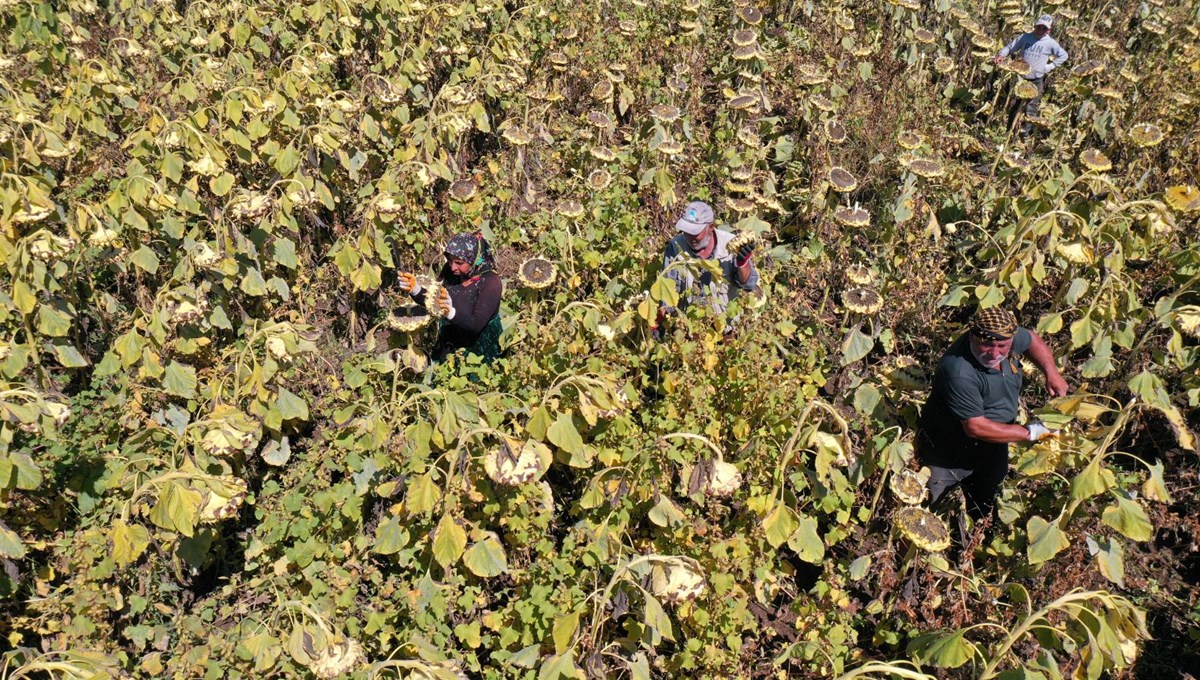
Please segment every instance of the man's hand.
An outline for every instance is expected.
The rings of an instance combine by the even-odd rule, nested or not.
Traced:
[[[755,248],[756,241],[751,240],[741,246],[737,252],[735,262],[740,267],[748,263],[751,256]]]
[[[1040,421],[1034,420],[1026,424],[1026,427],[1029,432],[1028,441],[1035,442],[1052,437],[1056,437],[1060,434],[1058,430],[1052,430],[1048,428]]]
[[[1052,397],[1058,397],[1065,396],[1069,391],[1069,385],[1060,374],[1055,374],[1047,377],[1047,389]]]
[[[1001,64],[1007,58],[1000,55],[995,55],[992,60],[994,64]]]
[[[406,293],[411,293],[415,291],[417,287],[416,277],[412,274],[408,273],[399,273],[397,276],[397,283],[400,290]]]

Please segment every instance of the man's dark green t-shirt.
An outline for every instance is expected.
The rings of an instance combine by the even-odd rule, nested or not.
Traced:
[[[960,421],[981,416],[993,421],[1007,424],[1015,422],[1018,413],[1022,374],[1020,358],[1030,347],[1033,338],[1027,329],[1019,328],[1014,336],[1011,351],[998,368],[990,369],[979,363],[971,352],[968,335],[964,335],[952,344],[940,361],[935,374],[931,393],[922,411],[921,427],[933,445],[932,450],[921,450],[921,461],[928,464],[971,469],[980,463],[979,455],[994,455],[995,450],[1008,450],[1006,445],[993,445],[970,438],[963,429]]]

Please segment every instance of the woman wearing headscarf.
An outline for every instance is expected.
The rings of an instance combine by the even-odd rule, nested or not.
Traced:
[[[461,349],[480,356],[488,363],[499,357],[500,351],[499,339],[502,328],[499,312],[502,283],[495,269],[495,261],[489,244],[480,233],[462,233],[452,238],[444,249],[445,262],[437,278],[443,285],[436,300],[426,301],[426,291],[421,288],[412,274],[403,273],[398,276],[399,288],[427,307],[431,304],[439,305],[444,313],[437,342],[433,352],[434,361],[441,360],[448,354]]]

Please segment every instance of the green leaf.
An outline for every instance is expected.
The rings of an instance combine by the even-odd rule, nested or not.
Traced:
[[[1139,541],[1148,541],[1154,538],[1154,527],[1147,514],[1139,503],[1121,496],[1117,496],[1117,502],[1110,506],[1106,507],[1102,514],[1102,522],[1111,527],[1132,540]]]
[[[199,492],[174,482],[168,482],[159,487],[159,495],[156,503],[149,513],[149,519],[157,526],[189,537],[193,535],[203,499]]]
[[[910,642],[907,649],[908,653],[915,656],[923,662],[942,668],[957,668],[969,662],[974,658],[976,650],[973,644],[963,638],[967,629],[960,629],[947,634],[940,632],[925,633]]]
[[[51,346],[57,362],[65,368],[81,368],[89,365],[87,360],[73,345],[65,344],[59,344]]]
[[[226,195],[231,189],[236,181],[233,175],[227,172],[223,173],[210,179],[209,183],[209,187],[213,194],[220,197]]]
[[[1124,574],[1123,547],[1120,541],[1114,537],[1097,540],[1088,539],[1089,548],[1094,549],[1098,569],[1105,578],[1124,588]]]
[[[291,420],[295,419],[307,421],[309,418],[309,410],[306,401],[301,397],[285,388],[281,387],[278,394],[275,405],[279,412],[283,420]]]
[[[13,488],[25,490],[32,490],[38,488],[42,481],[42,474],[38,466],[28,454],[21,452],[10,452],[6,459],[0,459],[0,491]]]
[[[110,538],[112,542],[112,556],[117,566],[123,567],[135,562],[150,544],[150,536],[148,530],[140,524],[129,525],[118,519],[113,524],[110,531]]]
[[[555,421],[547,430],[547,435],[551,443],[568,453],[581,453],[584,448],[584,442],[574,425],[569,411],[564,413],[560,413]]]
[[[151,275],[155,274],[160,264],[158,256],[152,249],[144,245],[129,255],[129,262],[147,273]]]
[[[538,680],[558,680],[562,679],[575,680],[581,680],[585,677],[574,664],[573,655],[570,651],[561,655],[551,655],[544,660],[538,672]]]
[[[503,547],[496,536],[490,532],[482,540],[478,541],[469,548],[463,556],[463,564],[475,575],[484,578],[496,576],[507,572],[508,568],[505,551]]]
[[[556,654],[562,654],[570,649],[571,643],[578,628],[579,618],[579,612],[572,612],[556,618],[553,626],[552,633]]]
[[[45,303],[38,308],[38,329],[43,335],[53,337],[64,337],[70,332],[72,317]]]
[[[184,398],[191,398],[196,396],[197,379],[195,370],[192,366],[173,361],[166,366],[162,379],[163,389],[169,394]]]
[[[781,502],[763,519],[762,525],[768,541],[772,547],[777,548],[787,542],[791,535],[799,527],[799,522],[795,512]]]
[[[375,553],[383,555],[392,555],[404,548],[409,540],[409,533],[397,517],[392,517],[380,523],[375,532],[375,543],[372,549]]]
[[[18,535],[7,527],[3,522],[0,522],[0,557],[11,559],[19,559],[25,556],[27,549]]]
[[[842,364],[845,365],[856,362],[866,357],[874,347],[875,339],[861,330],[861,325],[855,325],[846,335],[841,345],[842,359]]]
[[[818,525],[816,519],[807,515],[800,515],[797,530],[792,533],[788,540],[788,544],[798,555],[801,559],[812,564],[821,564],[825,554],[825,546],[818,532]]]
[[[659,634],[660,636],[669,640],[674,640],[673,624],[669,616],[656,598],[648,594],[645,596],[643,624],[651,628]]]
[[[454,519],[450,514],[446,512],[441,519],[435,531],[435,537],[432,549],[434,557],[442,566],[447,568],[456,562],[462,555],[467,542],[466,532]]]
[[[1097,455],[1084,470],[1073,478],[1070,485],[1070,492],[1073,500],[1083,500],[1105,492],[1116,484],[1115,475],[1102,464],[1102,458]]]
[[[441,492],[434,480],[432,474],[428,473],[418,476],[408,488],[405,501],[408,512],[415,515],[431,513],[441,496]]]
[[[1030,564],[1038,564],[1049,560],[1069,546],[1069,542],[1065,534],[1056,523],[1051,523],[1036,515],[1030,518],[1027,523],[1028,543],[1027,551]]]

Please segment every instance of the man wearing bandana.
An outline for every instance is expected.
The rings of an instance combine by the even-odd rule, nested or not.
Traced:
[[[499,312],[502,283],[495,269],[495,261],[488,243],[481,234],[462,233],[452,238],[444,250],[446,261],[438,277],[444,285],[437,301],[426,301],[424,292],[412,274],[403,273],[398,276],[398,285],[402,291],[410,293],[419,304],[439,304],[445,313],[433,353],[433,360],[439,361],[452,352],[463,350],[478,355],[489,363],[500,356],[499,340],[502,328]]]
[[[1014,315],[1006,309],[979,309],[972,318],[969,330],[950,346],[940,361],[935,374],[931,393],[922,411],[917,441],[917,458],[933,472],[928,483],[932,505],[954,486],[962,485],[971,517],[979,519],[991,514],[998,489],[1008,470],[1008,445],[1015,442],[1036,441],[1056,434],[1037,421],[1016,425],[1019,395],[1022,385],[1021,357],[1026,357],[1043,372],[1050,396],[1064,396],[1070,389],[1057,368],[1052,351],[1036,333],[1018,326]]]
[[[683,296],[681,307],[696,302],[706,304],[718,313],[723,313],[731,300],[742,291],[753,291],[758,288],[759,276],[751,259],[753,244],[747,244],[736,252],[730,252],[727,246],[734,238],[734,234],[715,227],[713,209],[705,202],[695,201],[688,204],[676,225],[679,234],[667,243],[664,256],[664,275],[675,282],[679,293]],[[671,265],[676,262],[690,258],[715,261],[722,272],[718,280],[709,271]]]

